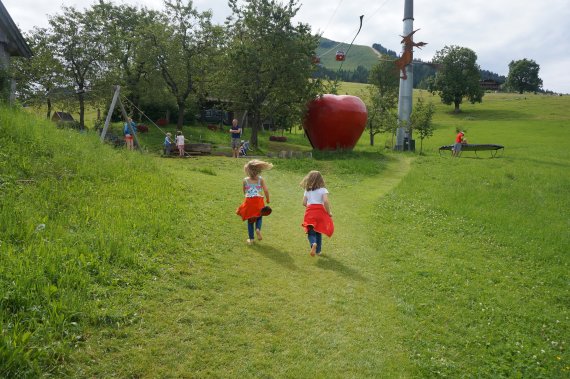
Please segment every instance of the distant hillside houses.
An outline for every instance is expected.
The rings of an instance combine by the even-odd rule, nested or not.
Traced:
[[[501,84],[503,84],[492,79],[483,79],[485,80],[480,80],[479,83],[480,87],[484,90],[496,91],[500,90]]]
[[[10,66],[10,57],[15,56],[29,58],[32,56],[32,52],[21,33],[4,6],[0,0],[0,89],[4,97],[8,95],[10,102],[14,100],[15,84],[10,78],[8,74]]]

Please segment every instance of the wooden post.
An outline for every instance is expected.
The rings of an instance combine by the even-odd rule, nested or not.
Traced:
[[[100,138],[103,143],[104,139],[108,129],[112,114],[116,105],[120,90],[120,86],[115,86],[115,91],[106,119],[104,127],[101,133],[101,137]]]
[[[134,132],[132,125],[128,121],[129,118],[126,112],[122,103],[119,98],[120,86],[116,85],[115,88],[115,92],[108,112],[103,130],[101,133],[101,141],[103,142],[110,123],[111,117],[117,103],[118,101],[120,108],[121,112],[125,122],[128,126],[139,150],[142,154],[142,150],[140,145],[135,130]]]

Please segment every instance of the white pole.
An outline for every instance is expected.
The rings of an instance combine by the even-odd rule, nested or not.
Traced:
[[[405,67],[407,79],[400,78],[398,110],[398,118],[399,126],[396,133],[396,143],[395,150],[404,150],[404,139],[406,136],[409,140],[408,148],[410,147],[411,133],[407,136],[409,130],[407,126],[409,121],[412,110],[413,78],[412,64]],[[413,32],[413,0],[405,0],[403,26],[403,36],[407,36]],[[403,43],[402,48],[402,54],[403,56],[405,47]]]

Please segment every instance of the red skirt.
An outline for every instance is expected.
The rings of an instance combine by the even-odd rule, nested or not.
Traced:
[[[236,213],[237,215],[241,216],[242,220],[245,220],[256,217],[261,217],[261,210],[265,205],[263,197],[250,197],[244,199],[243,203],[237,208]]]
[[[307,234],[308,230],[308,226],[312,226],[315,231],[326,235],[330,238],[334,232],[334,224],[332,218],[328,214],[323,204],[311,204],[306,207],[303,223],[301,224]]]

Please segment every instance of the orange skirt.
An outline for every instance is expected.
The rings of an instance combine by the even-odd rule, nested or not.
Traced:
[[[237,208],[236,213],[237,215],[241,216],[242,220],[245,220],[256,217],[261,217],[261,210],[265,205],[263,197],[252,197],[248,198],[245,198],[242,204]]]
[[[334,224],[332,218],[328,214],[323,204],[311,204],[306,207],[303,223],[301,224],[307,234],[308,230],[308,226],[312,226],[315,231],[326,235],[330,238],[334,232]]]

